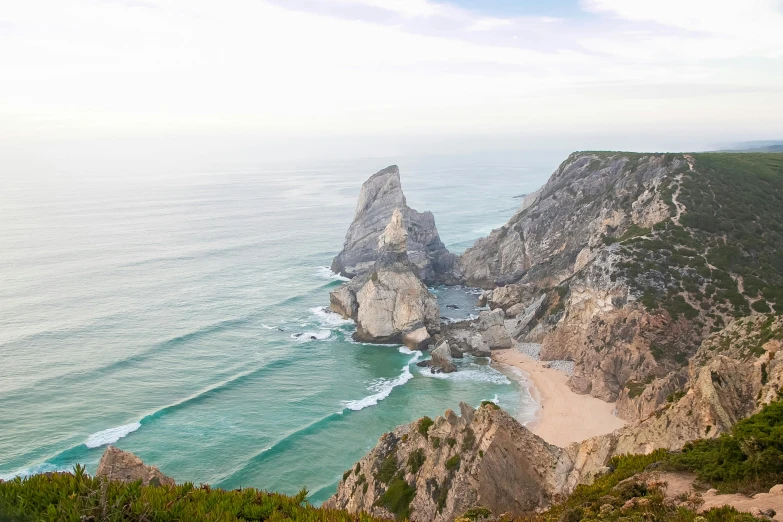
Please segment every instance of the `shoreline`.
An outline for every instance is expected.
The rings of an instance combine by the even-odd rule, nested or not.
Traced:
[[[527,386],[534,400],[540,406],[535,416],[526,426],[535,434],[551,444],[561,447],[566,447],[573,442],[581,442],[592,437],[609,433],[625,425],[625,421],[614,415],[614,403],[608,403],[588,395],[580,395],[573,392],[567,385],[568,376],[560,370],[544,367],[542,362],[512,348],[492,351],[492,363],[519,369],[526,379],[519,383]]]

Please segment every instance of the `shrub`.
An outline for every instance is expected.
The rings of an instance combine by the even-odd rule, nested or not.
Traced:
[[[378,500],[376,504],[385,508],[395,515],[398,520],[410,518],[410,504],[416,494],[416,489],[406,482],[402,476],[399,474],[394,477],[386,490]]]
[[[465,436],[464,436],[462,449],[466,451],[471,450],[475,443],[475,434],[469,426],[465,431]]]
[[[433,436],[430,440],[431,444],[434,449],[438,449],[441,441],[439,437]]]
[[[491,401],[482,401],[481,403],[481,407],[488,407],[495,410],[499,410],[500,408],[498,405]]]
[[[428,438],[428,431],[430,427],[435,423],[430,417],[426,416],[418,420],[417,431],[426,438]]]
[[[460,456],[458,455],[454,455],[446,461],[445,466],[447,470],[452,471],[456,470],[459,468],[460,464]]]
[[[492,513],[490,510],[481,506],[477,506],[472,508],[471,508],[464,513],[461,518],[467,519],[473,521],[477,520],[491,517]]]
[[[398,462],[396,456],[392,454],[386,457],[381,464],[380,468],[375,475],[376,480],[387,485],[398,471]]]
[[[424,463],[426,458],[422,449],[418,448],[408,456],[408,465],[411,473],[416,474]]]
[[[454,447],[456,444],[456,439],[450,437],[446,439],[446,442],[449,447]]]
[[[191,482],[174,486],[142,486],[140,481],[132,483],[112,482],[86,475],[82,466],[76,466],[73,473],[53,473],[15,479],[0,483],[0,520],[18,521],[31,520],[95,520],[167,522],[184,521],[212,521],[231,522],[273,520],[301,520],[331,522],[346,522],[355,520],[370,521],[375,519],[365,514],[357,515],[338,510],[315,508],[305,503],[307,489],[294,496],[289,496],[259,491],[251,488],[229,491],[207,486],[196,487]]]
[[[724,434],[717,438],[698,441],[686,445],[682,452],[671,456],[670,461],[675,468],[696,472],[700,480],[710,483],[720,491],[729,492],[753,493],[767,489],[783,480],[783,402],[778,401],[764,407],[761,412],[737,423],[729,434]]]

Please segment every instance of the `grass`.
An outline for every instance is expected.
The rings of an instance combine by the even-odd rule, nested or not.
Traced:
[[[77,466],[72,473],[41,474],[22,479],[18,478],[0,483],[0,520],[18,522],[31,521],[63,522],[96,521],[117,522],[124,521],[171,522],[188,521],[205,522],[264,521],[305,520],[310,521],[368,521],[377,520],[365,514],[350,514],[344,511],[312,507],[304,501],[308,491],[302,490],[298,495],[289,496],[249,489],[229,491],[202,486],[197,487],[190,483],[173,486],[142,486],[140,481],[132,483],[111,482],[88,476],[83,467]]]

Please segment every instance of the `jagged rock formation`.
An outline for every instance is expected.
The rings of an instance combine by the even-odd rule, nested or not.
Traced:
[[[783,307],[783,267],[779,264],[783,235],[774,224],[783,221],[783,176],[778,159],[763,155],[663,154],[593,153],[572,153],[539,192],[526,197],[522,207],[506,225],[475,244],[457,262],[454,275],[463,282],[490,289],[482,298],[492,309],[501,309],[517,322],[506,325],[517,341],[542,343],[541,357],[546,360],[563,359],[575,361],[571,389],[609,401],[621,400],[641,384],[672,375],[667,382],[657,382],[657,402],[684,384],[684,368],[708,333],[720,329],[736,317]],[[647,406],[639,408],[620,408],[620,416],[632,422],[653,411]]]
[[[783,316],[759,316],[739,321],[705,340],[691,361],[685,377],[676,372],[660,380],[661,386],[651,388],[657,393],[667,385],[678,387],[680,377],[686,383],[661,403],[651,395],[651,401],[659,403],[649,415],[610,434],[598,436],[562,449],[548,444],[489,403],[476,410],[461,404],[461,418],[449,410],[431,424],[423,421],[400,427],[385,435],[376,447],[347,474],[328,505],[353,512],[367,511],[376,516],[394,517],[386,503],[390,488],[396,495],[403,489],[409,493],[411,520],[451,520],[473,507],[482,506],[496,515],[507,512],[518,515],[546,508],[551,502],[568,495],[580,484],[590,483],[610,469],[610,458],[620,455],[649,453],[656,449],[678,450],[691,440],[715,437],[730,430],[738,421],[760,411],[763,405],[778,399],[783,388],[783,360],[776,357],[783,341]]]
[[[388,343],[403,343],[412,349],[428,348],[432,334],[439,332],[440,319],[437,301],[417,275],[417,267],[409,261],[406,248],[407,235],[401,210],[395,209],[384,231],[377,239],[376,262],[371,270],[353,279],[330,294],[330,306],[331,310],[355,321],[358,327],[353,339],[365,342]]]
[[[496,514],[531,512],[547,506],[552,498],[567,487],[570,462],[563,450],[542,440],[494,405],[485,405],[476,410],[462,403],[460,418],[451,409],[429,426],[428,419],[400,427],[382,437],[377,446],[356,465],[339,484],[337,493],[328,501],[327,506],[355,512],[365,511],[377,516],[391,518],[395,516],[391,506],[387,492],[405,490],[412,495],[408,509],[413,521],[452,521],[471,507],[481,505]]]
[[[108,446],[101,459],[96,474],[97,477],[104,477],[111,481],[132,482],[141,480],[143,485],[175,485],[175,480],[165,475],[156,467],[145,465],[141,459],[132,453],[124,451],[112,446]]]
[[[490,357],[491,350],[511,348],[513,341],[506,326],[505,315],[502,310],[498,309],[493,311],[482,311],[477,319],[457,322],[445,325],[441,328],[443,337],[449,341],[452,357],[462,358],[465,353],[480,357]]]
[[[403,227],[407,232],[407,241],[405,246],[409,259],[416,267],[419,278],[430,284],[438,281],[451,270],[454,259],[440,240],[433,215],[429,212],[420,213],[408,206],[401,187],[399,170],[397,166],[391,166],[380,171],[371,177],[362,185],[353,222],[347,232],[343,249],[333,261],[331,270],[344,276],[352,278],[370,271],[378,258],[377,246],[379,237],[389,221],[395,209],[400,209],[402,215]]]

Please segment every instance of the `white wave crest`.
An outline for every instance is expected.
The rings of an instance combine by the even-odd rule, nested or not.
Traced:
[[[343,281],[349,281],[350,279],[345,277],[338,274],[333,273],[330,267],[322,266],[323,267],[318,267],[316,272],[319,277],[326,279],[336,280]]]
[[[327,339],[331,336],[332,332],[329,330],[319,330],[317,331],[307,331],[290,335],[292,339],[296,339],[300,342],[308,342],[316,340],[323,340]]]
[[[133,423],[117,427],[107,429],[93,434],[88,437],[84,444],[89,448],[96,448],[104,445],[116,443],[120,439],[137,430],[142,426],[139,422]]]
[[[410,368],[406,365],[403,370],[401,375],[395,379],[391,380],[383,379],[378,380],[369,387],[377,393],[358,400],[350,401],[343,401],[343,405],[347,408],[354,411],[359,411],[365,408],[376,405],[390,395],[393,389],[406,383],[413,378]]]
[[[386,379],[379,379],[373,382],[368,388],[376,393],[358,400],[350,401],[343,401],[343,405],[347,408],[354,411],[359,411],[365,408],[376,405],[390,395],[394,388],[403,385],[414,377],[410,370],[410,366],[418,361],[423,355],[421,351],[414,351],[410,350],[406,347],[398,347],[400,353],[413,356],[402,370],[401,375],[392,380]]]
[[[261,324],[261,327],[268,330],[272,330],[276,329],[276,327],[265,325],[267,324]]]
[[[332,328],[348,324],[352,324],[352,321],[344,319],[341,315],[334,312],[324,307],[316,307],[309,310],[321,324],[324,328]]]
[[[485,382],[500,385],[507,385],[512,383],[506,376],[490,367],[486,366],[472,365],[468,367],[459,367],[457,372],[449,373],[432,373],[426,369],[421,372],[421,375],[443,380],[464,381],[472,381]]]

